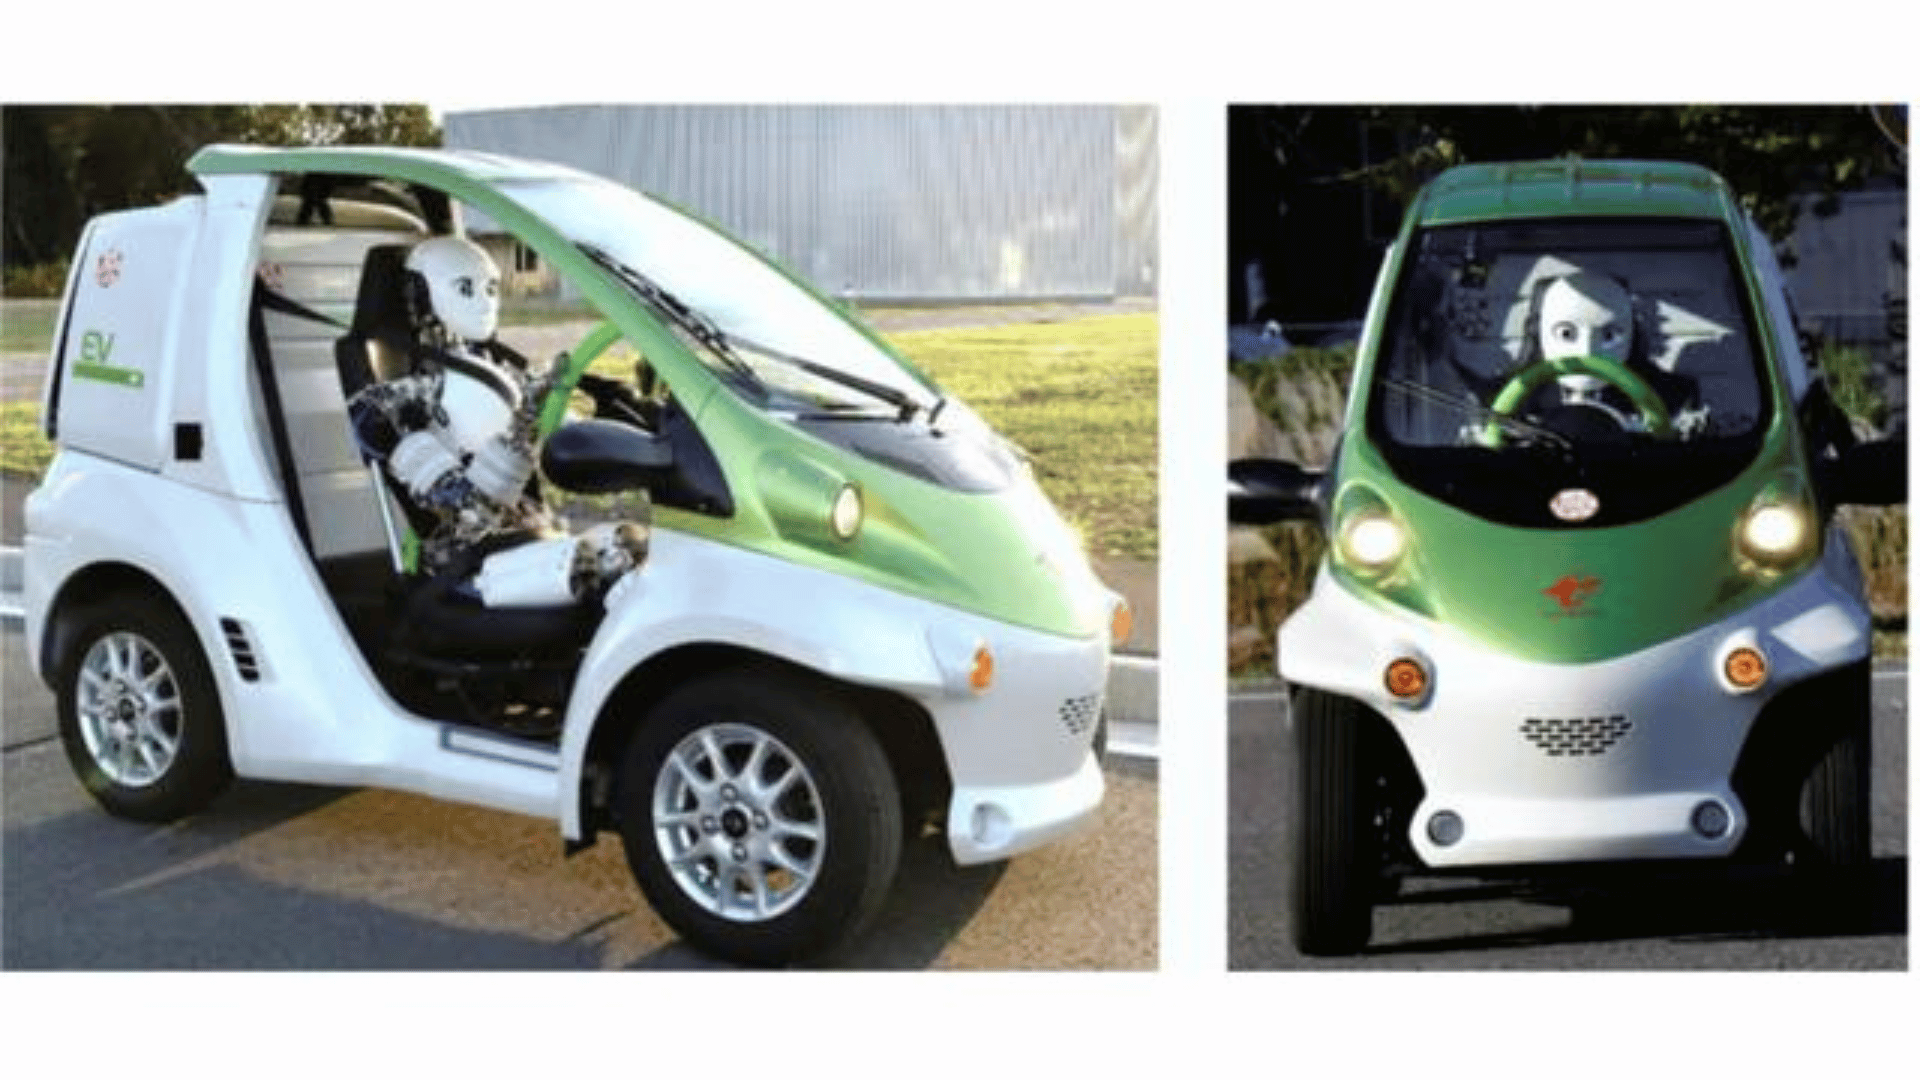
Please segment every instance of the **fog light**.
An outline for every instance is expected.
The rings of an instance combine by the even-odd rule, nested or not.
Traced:
[[[1767,678],[1768,668],[1764,655],[1755,648],[1748,646],[1741,646],[1731,651],[1724,661],[1724,673],[1731,684],[1741,690],[1750,690],[1760,685]]]
[[[1718,802],[1709,800],[1698,804],[1692,814],[1692,826],[1696,832],[1704,838],[1711,840],[1724,836],[1730,827],[1731,821],[1729,811]]]
[[[1011,836],[1012,822],[1006,810],[996,804],[982,803],[975,807],[971,816],[970,829],[971,839],[978,848],[989,851],[1003,846]]]
[[[1394,660],[1385,668],[1384,683],[1389,694],[1403,700],[1417,699],[1425,694],[1428,684],[1428,675],[1419,662],[1411,658],[1403,657]]]
[[[1428,819],[1427,832],[1431,841],[1438,846],[1445,847],[1453,845],[1461,839],[1464,833],[1464,822],[1456,812],[1443,810],[1435,813]]]

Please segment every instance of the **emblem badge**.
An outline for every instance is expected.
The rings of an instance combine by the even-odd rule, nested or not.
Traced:
[[[110,287],[117,282],[121,274],[122,254],[116,249],[110,249],[99,256],[96,265],[96,280],[100,287],[105,288]]]
[[[1559,491],[1550,502],[1550,508],[1556,517],[1564,521],[1577,522],[1589,519],[1598,511],[1600,504],[1598,498],[1589,490],[1578,488],[1572,488]]]
[[[1566,574],[1542,592],[1554,598],[1560,606],[1560,613],[1577,613],[1592,596],[1600,590],[1602,582],[1598,577]]]

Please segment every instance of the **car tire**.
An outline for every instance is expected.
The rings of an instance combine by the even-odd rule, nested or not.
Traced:
[[[1814,759],[1798,791],[1798,816],[1802,841],[1795,850],[1794,867],[1800,907],[1817,917],[1851,925],[1869,916],[1874,904],[1871,874],[1871,674],[1864,663],[1858,672],[1845,675],[1839,692],[1822,701],[1820,713],[1805,719],[1830,724],[1838,720],[1840,729]]]
[[[1297,765],[1292,860],[1292,941],[1301,953],[1314,956],[1349,955],[1363,950],[1369,941],[1380,866],[1374,804],[1377,799],[1376,767],[1368,748],[1368,725],[1373,721],[1364,707],[1348,699],[1303,687],[1295,692],[1291,706]]]
[[[856,710],[820,685],[788,672],[760,670],[705,677],[670,692],[643,719],[627,745],[618,797],[623,842],[630,868],[649,903],[688,942],[710,954],[744,965],[779,968],[822,956],[852,938],[877,912],[895,877],[902,849],[901,798],[887,756]]]
[[[145,822],[169,822],[200,810],[228,786],[233,776],[222,706],[207,660],[190,625],[170,606],[141,596],[76,612],[79,627],[55,671],[59,733],[70,764],[83,787],[112,815]]]
[[[1838,693],[1822,701],[1819,714],[1805,717],[1810,727],[1838,723],[1839,730],[1812,763],[1799,792],[1799,818],[1808,853],[1807,868],[1819,874],[1853,874],[1864,870],[1871,860],[1871,668],[1863,662],[1856,670],[1843,673]]]
[[[1852,871],[1866,867],[1871,858],[1870,797],[1871,750],[1869,725],[1864,718],[1853,720],[1814,765],[1801,791],[1802,826],[1814,856],[1814,867],[1829,870]]]

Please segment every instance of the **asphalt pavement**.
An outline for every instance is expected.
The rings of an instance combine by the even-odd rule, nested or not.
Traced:
[[[1288,938],[1291,799],[1286,784],[1294,769],[1283,695],[1274,687],[1238,692],[1229,701],[1228,962],[1231,970],[1762,970],[1837,971],[1903,970],[1907,969],[1907,676],[1904,667],[1877,669],[1873,687],[1873,860],[1871,912],[1863,923],[1846,927],[1807,917],[1774,879],[1751,875],[1715,882],[1685,874],[1581,888],[1540,889],[1470,878],[1414,878],[1397,899],[1376,909],[1372,945],[1359,956],[1335,959],[1307,958],[1294,951]]]
[[[0,968],[36,970],[685,970],[724,967],[679,942],[639,896],[614,836],[579,855],[565,858],[554,823],[384,791],[239,781],[205,812],[170,826],[147,826],[110,818],[74,782],[57,737],[52,698],[28,671],[16,625],[0,629],[4,711],[0,725]],[[1109,768],[1107,798],[1092,829],[1003,864],[955,867],[936,837],[910,841],[893,891],[869,932],[822,966],[866,970],[1149,970],[1158,966],[1158,798],[1155,768],[1143,762],[1114,761]]]

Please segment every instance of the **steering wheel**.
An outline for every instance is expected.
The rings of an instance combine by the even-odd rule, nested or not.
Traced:
[[[1636,408],[1649,433],[1657,438],[1671,438],[1674,433],[1670,414],[1664,402],[1648,383],[1618,361],[1595,355],[1572,355],[1537,361],[1518,370],[1500,390],[1489,407],[1492,413],[1511,418],[1524,400],[1548,381],[1562,375],[1584,375],[1597,378],[1624,394]],[[1497,449],[1502,443],[1502,433],[1498,423],[1488,423],[1485,435],[1486,444]]]
[[[591,364],[614,343],[621,339],[623,332],[610,320],[603,320],[590,329],[573,349],[563,354],[566,366],[556,374],[540,410],[537,431],[542,438],[552,433],[565,418],[568,399],[573,391],[581,386],[582,378]]]

